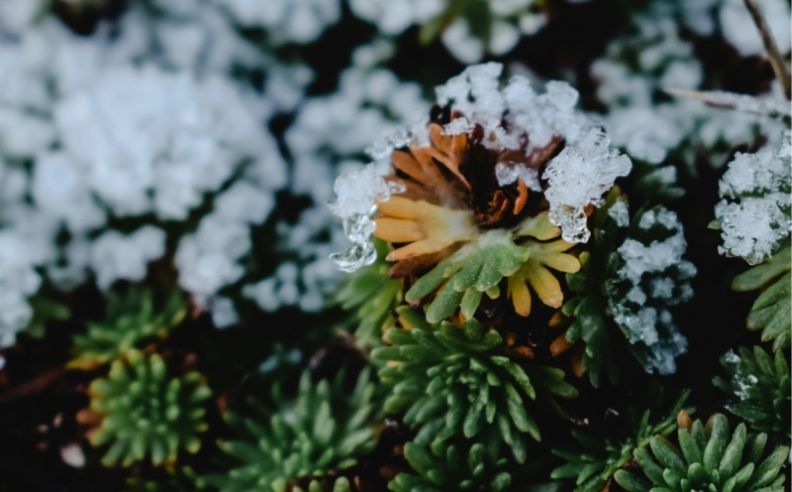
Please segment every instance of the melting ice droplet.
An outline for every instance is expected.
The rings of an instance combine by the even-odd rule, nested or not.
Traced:
[[[375,224],[372,218],[376,211],[376,202],[386,200],[393,194],[403,191],[403,185],[386,181],[383,176],[387,171],[387,167],[381,170],[375,164],[370,164],[357,170],[346,173],[337,178],[334,185],[334,189],[336,196],[336,202],[329,205],[331,210],[342,219],[345,234],[353,244],[348,250],[330,255],[331,260],[335,262],[339,269],[346,272],[352,272],[364,266],[372,264],[376,259],[376,252],[371,237],[375,228]]]

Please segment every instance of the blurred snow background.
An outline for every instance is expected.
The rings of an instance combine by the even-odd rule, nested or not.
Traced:
[[[152,275],[165,276],[191,294],[196,307],[210,312],[217,327],[236,325],[242,304],[267,312],[288,308],[317,313],[326,307],[341,278],[327,255],[343,248],[344,234],[327,209],[335,175],[368,162],[367,147],[393,134],[427,111],[432,86],[454,74],[465,64],[505,55],[518,60],[553,24],[553,10],[534,0],[470,1],[464,11],[453,11],[450,0],[56,0],[0,0],[0,346],[9,346],[35,316],[35,298],[90,285],[105,293],[119,282],[139,282]],[[719,112],[691,99],[670,98],[663,89],[720,89],[721,74],[714,74],[700,55],[715,46],[738,66],[741,60],[762,60],[762,44],[740,0],[658,1],[652,1],[587,65],[548,75],[592,87],[593,98],[584,98],[584,105],[605,125],[612,140],[642,166],[647,178],[673,188],[680,173],[695,173],[702,156],[708,156],[707,166],[722,167],[735,148],[754,145],[761,136],[780,132],[772,124],[749,113]],[[790,51],[789,3],[785,0],[759,1],[784,52]],[[448,62],[441,66],[400,53],[401,46],[422,42]],[[751,90],[770,101],[781,97],[776,83]],[[568,0],[560,8],[584,8],[583,2]],[[523,73],[535,67],[514,65],[512,71]]]

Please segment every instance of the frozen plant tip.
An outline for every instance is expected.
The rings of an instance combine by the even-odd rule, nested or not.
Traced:
[[[342,253],[334,253],[331,258],[343,272],[352,272],[364,266],[371,265],[376,259],[376,250],[371,239],[375,227],[371,217],[376,211],[375,202],[386,202],[394,192],[402,191],[398,184],[387,182],[373,164],[369,166],[341,176],[336,181],[334,187],[337,197],[337,201],[331,205],[331,210],[342,218],[345,236],[354,244],[350,249]]]

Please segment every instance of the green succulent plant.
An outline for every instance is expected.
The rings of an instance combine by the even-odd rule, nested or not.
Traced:
[[[165,336],[170,330],[184,320],[189,310],[179,290],[173,290],[167,297],[163,305],[159,306],[155,303],[153,291],[146,289],[132,289],[124,295],[111,295],[108,300],[106,315],[101,322],[89,322],[85,333],[75,334],[73,338],[73,358],[69,363],[70,368],[90,370],[108,362],[134,348],[139,348],[140,343],[150,338]]]
[[[785,476],[782,470],[789,458],[789,446],[779,446],[767,451],[768,436],[764,433],[749,434],[745,424],[741,423],[731,432],[727,418],[720,414],[714,414],[705,425],[698,419],[691,424],[679,426],[676,443],[659,436],[651,438],[647,447],[641,447],[634,452],[635,461],[641,472],[620,470],[614,476],[617,483],[629,492],[667,491],[758,492],[783,492]]]
[[[339,474],[353,466],[376,445],[377,435],[375,430],[376,408],[375,390],[368,371],[364,370],[359,375],[352,391],[347,391],[344,371],[340,371],[334,381],[324,380],[314,383],[306,371],[301,378],[297,394],[293,400],[288,400],[277,390],[272,393],[278,409],[259,418],[243,417],[229,413],[226,417],[231,426],[242,433],[242,437],[220,442],[219,446],[231,462],[230,468],[222,473],[204,477],[203,482],[223,492],[252,492],[256,491],[279,492],[298,489],[292,487],[299,485],[309,491],[327,490],[328,482],[332,483],[331,489],[336,492],[350,490],[347,478],[336,478]]]
[[[500,334],[492,329],[486,329],[477,320],[469,320],[460,327],[446,322],[438,326],[432,326],[416,311],[403,307],[398,309],[403,325],[409,328],[393,328],[385,334],[391,345],[375,349],[372,354],[373,359],[386,364],[380,371],[380,379],[391,388],[384,407],[389,414],[404,412],[404,423],[418,431],[416,441],[429,443],[433,449],[454,436],[480,440],[491,434],[498,436],[501,443],[507,445],[517,461],[524,462],[527,456],[526,436],[540,440],[540,427],[527,410],[531,401],[537,399],[537,393],[543,393],[541,400],[551,406],[555,404],[553,397],[571,398],[577,395],[576,389],[564,381],[564,371],[529,361],[519,363],[509,357]]]
[[[392,492],[427,492],[464,491],[499,492],[508,491],[513,479],[507,469],[510,462],[499,453],[498,447],[478,442],[471,444],[453,444],[438,447],[434,452],[429,446],[410,441],[405,446],[404,454],[413,471],[400,473],[387,485]]]
[[[792,271],[792,263],[791,248],[788,246],[763,263],[753,267],[734,278],[732,288],[736,291],[751,291],[764,289],[756,299],[747,318],[747,326],[749,330],[761,331],[761,339],[765,342],[772,342],[774,352],[789,347],[792,336],[792,305],[789,301],[792,297]]]
[[[136,462],[148,460],[155,465],[175,462],[181,450],[195,454],[201,447],[201,435],[207,428],[204,404],[211,394],[200,373],[192,372],[176,377],[170,376],[164,360],[157,354],[145,355],[137,350],[130,350],[120,359],[114,360],[107,376],[96,380],[89,386],[90,412],[99,418],[99,423],[89,434],[91,445],[108,447],[102,461],[107,466],[117,465],[128,466]]]
[[[387,243],[376,239],[377,260],[373,264],[359,270],[349,277],[338,293],[335,301],[346,311],[354,311],[350,319],[356,326],[355,333],[356,341],[360,344],[368,347],[381,345],[384,330],[393,324],[392,312],[402,299],[402,280],[390,278],[388,274],[391,265],[384,259],[387,255]]]
[[[772,436],[790,435],[790,370],[788,362],[782,351],[777,351],[773,357],[759,346],[754,346],[752,350],[745,347],[739,348],[739,355],[733,351],[727,352],[721,359],[721,363],[727,374],[727,377],[715,376],[713,383],[729,396],[724,408],[749,423],[752,429],[765,432]]]
[[[612,356],[612,321],[608,313],[607,300],[602,281],[609,275],[607,259],[618,245],[620,225],[609,211],[622,199],[620,190],[614,187],[607,196],[604,205],[597,210],[591,220],[592,237],[589,242],[589,250],[580,254],[581,270],[567,275],[567,283],[571,292],[570,297],[562,308],[562,313],[572,319],[564,335],[570,343],[581,343],[584,347],[581,356],[581,369],[587,373],[593,387],[599,387],[606,376],[612,383],[619,380],[619,370],[616,357]]]
[[[689,395],[689,391],[684,391],[670,408],[656,411],[652,408],[640,411],[633,407],[629,408],[623,423],[618,431],[602,432],[578,429],[572,430],[572,436],[578,444],[574,447],[559,449],[552,449],[552,453],[564,460],[564,464],[554,469],[551,473],[552,479],[574,479],[574,492],[596,492],[606,489],[614,474],[632,460],[633,452],[647,445],[650,439],[657,435],[666,436],[675,429],[677,416],[682,409]]]

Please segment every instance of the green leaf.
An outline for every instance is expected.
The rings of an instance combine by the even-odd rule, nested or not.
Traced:
[[[406,301],[412,303],[418,302],[438,290],[427,309],[427,320],[431,323],[436,323],[451,316],[460,306],[464,302],[463,310],[467,318],[471,318],[477,309],[483,293],[496,288],[501,280],[514,274],[528,257],[529,252],[512,241],[510,231],[494,230],[480,235],[475,242],[465,245],[417,280],[405,294]]]
[[[755,301],[747,318],[747,326],[749,330],[762,331],[762,341],[773,342],[773,350],[778,351],[788,348],[792,339],[792,291],[790,285],[792,281],[790,247],[786,247],[767,261],[748,270],[737,276],[732,283],[732,289],[739,291],[747,291],[765,288]]]

